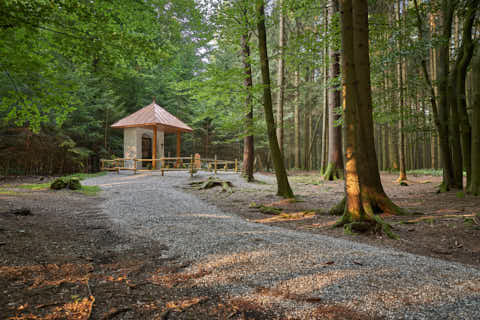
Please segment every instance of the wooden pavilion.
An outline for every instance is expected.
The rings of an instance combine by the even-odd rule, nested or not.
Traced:
[[[181,141],[181,133],[193,131],[190,127],[158,105],[154,98],[152,103],[111,125],[112,128],[123,128],[124,132],[124,158],[129,159],[152,159],[151,162],[152,169],[156,169],[158,159],[164,156],[164,134],[176,133],[176,157],[180,159]],[[142,166],[148,163],[143,162],[139,162],[139,164],[132,164]]]

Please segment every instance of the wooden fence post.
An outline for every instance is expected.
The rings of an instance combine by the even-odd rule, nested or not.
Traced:
[[[194,156],[192,153],[191,157],[190,170],[190,176],[193,177],[194,163]]]
[[[239,172],[238,171],[238,161],[239,160],[235,159],[235,173]]]
[[[214,161],[214,173],[216,176],[217,172],[217,157],[215,154]]]

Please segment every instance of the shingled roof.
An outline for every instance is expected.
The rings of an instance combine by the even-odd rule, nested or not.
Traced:
[[[190,127],[158,105],[156,103],[154,99],[153,102],[143,108],[111,125],[112,128],[143,127],[147,127],[156,126],[161,128],[165,132],[189,132],[194,131]]]

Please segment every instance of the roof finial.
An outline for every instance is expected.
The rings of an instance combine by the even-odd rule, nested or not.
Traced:
[[[156,103],[156,97],[154,95],[153,99],[153,103]]]

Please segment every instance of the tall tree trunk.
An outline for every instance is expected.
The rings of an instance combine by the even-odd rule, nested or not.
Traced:
[[[300,157],[300,79],[299,66],[296,65],[294,75],[294,88],[295,92],[294,97],[294,168],[301,168]]]
[[[283,10],[283,0],[278,0],[278,6],[280,11],[279,32],[279,52],[277,70],[278,73],[277,78],[278,91],[277,92],[277,135],[279,147],[281,152],[283,153],[284,147],[284,82],[284,58],[285,34],[284,28],[285,26]]]
[[[442,40],[440,44],[436,49],[436,54],[433,55],[436,63],[433,69],[435,72],[435,78],[438,84],[435,89],[430,79],[425,58],[422,58],[421,64],[425,80],[430,90],[430,99],[432,107],[434,121],[438,131],[438,136],[440,153],[439,156],[442,160],[443,174],[443,182],[440,191],[446,191],[452,188],[457,188],[462,187],[455,184],[453,170],[452,157],[449,142],[449,116],[448,93],[449,54],[449,45],[451,37],[451,31],[454,9],[454,3],[448,0],[442,0],[440,19],[442,24]],[[424,39],[422,19],[418,5],[418,0],[414,0],[418,31],[420,40]],[[438,103],[436,97],[438,92]]]
[[[267,50],[267,44],[265,23],[264,4],[264,0],[256,0],[257,25],[258,35],[258,40],[260,61],[263,86],[263,102],[271,155],[277,180],[277,195],[287,198],[293,198],[294,196],[289,183],[287,173],[285,169],[283,156],[280,150],[276,134],[272,103],[270,84],[269,64]]]
[[[442,190],[448,190],[452,188],[457,189],[461,188],[463,186],[457,184],[454,177],[454,170],[451,151],[449,143],[449,114],[448,91],[448,78],[450,61],[449,56],[451,33],[453,16],[455,9],[455,5],[452,1],[446,0],[442,0],[440,19],[442,24],[442,41],[438,48],[437,70],[439,103],[438,106],[439,124],[440,126],[439,130],[440,146],[442,155],[443,169],[443,180]]]
[[[324,180],[333,180],[341,178],[343,175],[342,140],[341,127],[335,124],[340,118],[335,109],[341,105],[340,92],[340,88],[336,85],[329,88],[328,108],[329,112],[329,143],[328,164],[324,176]],[[329,48],[329,79],[336,79],[340,74],[340,53],[337,51],[332,44]],[[339,10],[338,0],[329,0],[328,17],[331,22]]]
[[[304,113],[304,142],[303,155],[304,159],[303,163],[303,167],[305,170],[309,170],[311,165],[310,140],[311,132],[311,112],[310,89],[309,91],[311,71],[310,73],[310,67],[306,67],[305,74],[305,82],[306,88],[305,92]]]
[[[401,55],[397,64],[398,94],[399,92],[399,104],[400,120],[398,126],[399,133],[398,131],[399,142],[398,146],[399,150],[399,178],[396,180],[400,182],[406,180],[407,180],[405,164],[405,145],[404,122],[404,111],[405,107],[404,86],[403,70],[404,66],[403,58]],[[398,26],[402,33],[398,42],[398,50],[401,50],[403,45],[403,34],[402,30],[403,26],[401,16],[401,5],[402,1],[398,0],[397,5],[396,15]]]
[[[384,231],[391,236],[388,226],[375,213],[380,211],[394,214],[403,213],[403,210],[392,203],[383,190],[380,180],[374,145],[370,73],[368,35],[368,7],[367,0],[340,0],[341,8],[342,55],[343,85],[344,100],[343,104],[345,127],[345,186],[346,198],[343,215],[337,225],[343,225],[354,230],[358,227],[381,226]]]
[[[459,127],[462,151],[463,165],[467,173],[467,191],[470,187],[471,181],[471,142],[471,128],[467,111],[466,86],[466,81],[467,69],[472,59],[475,45],[472,38],[472,30],[475,17],[480,1],[480,0],[470,0],[468,4],[467,11],[463,25],[462,44],[459,50],[455,64],[456,78],[454,79],[456,92],[456,103],[459,120]],[[462,180],[463,178],[463,169],[462,171]]]
[[[254,137],[252,133],[253,129],[253,115],[252,92],[252,72],[250,60],[250,56],[249,35],[247,30],[242,36],[242,60],[244,68],[244,72],[245,76],[244,80],[244,84],[246,92],[246,97],[245,104],[247,112],[245,118],[246,131],[244,139],[243,160],[243,174],[248,182],[252,182],[254,179],[253,175],[254,155]],[[244,12],[244,16],[246,17],[246,12]]]
[[[322,175],[327,168],[328,144],[328,98],[328,80],[329,82],[328,73],[328,67],[325,61],[328,54],[328,43],[329,42],[325,41],[324,54],[323,81],[323,114],[322,137],[322,150],[321,169],[320,171]],[[325,24],[324,37],[327,37],[328,33],[328,12],[326,7],[324,11],[324,16]]]
[[[472,70],[473,79],[472,79],[475,90],[473,98],[472,109],[472,128],[471,161],[471,180],[469,188],[469,192],[473,195],[480,196],[480,52],[478,52],[474,60]]]

